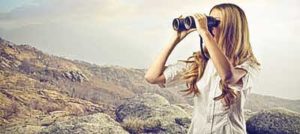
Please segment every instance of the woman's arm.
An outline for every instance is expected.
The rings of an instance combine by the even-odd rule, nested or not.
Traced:
[[[196,22],[197,28],[198,33],[202,36],[203,39],[207,49],[209,53],[213,63],[215,66],[217,71],[221,78],[225,83],[232,84],[237,83],[246,73],[246,71],[241,69],[235,68],[234,67],[227,57],[225,55],[218,47],[216,42],[213,38],[211,34],[209,32],[207,26],[207,20],[205,15],[201,14],[195,14],[194,17],[196,17],[198,21]]]
[[[164,83],[164,77],[162,77],[163,72],[165,68],[165,64],[169,56],[175,47],[179,42],[179,40],[176,36],[172,36],[171,40],[170,41],[163,49],[160,53],[155,59],[154,61],[148,69],[144,77],[146,81],[152,84],[160,83]]]
[[[166,66],[165,65],[166,62],[169,56],[177,44],[182,40],[190,33],[194,31],[196,31],[196,29],[190,29],[186,31],[173,31],[173,35],[169,43],[167,44],[156,58],[147,71],[144,77],[146,81],[152,84],[161,84],[165,83],[165,79],[166,80],[163,74],[163,72]],[[181,16],[180,14],[179,18],[183,18],[182,14]]]

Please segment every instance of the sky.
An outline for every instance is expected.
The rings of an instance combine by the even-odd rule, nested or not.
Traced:
[[[185,0],[184,2],[181,0],[113,0],[0,0],[0,37],[18,44],[28,44],[37,48],[47,53],[71,59],[81,60],[100,65],[116,65],[131,68],[140,68],[147,69],[166,44],[170,41],[173,30],[171,24],[173,19],[181,15],[187,16],[196,13],[203,13],[208,14],[210,8],[217,4],[227,2],[234,3],[240,6],[245,12],[248,20],[250,32],[250,39],[254,53],[259,61],[262,65],[262,71],[252,92],[262,94],[276,96],[289,99],[300,99],[300,41],[298,36],[300,35],[300,10],[299,12],[300,1],[296,0],[253,0],[249,1],[243,0]],[[191,55],[195,51],[199,51],[199,39],[196,32],[189,35],[181,42],[176,47],[168,59],[167,64],[173,63],[180,59],[185,59]]]

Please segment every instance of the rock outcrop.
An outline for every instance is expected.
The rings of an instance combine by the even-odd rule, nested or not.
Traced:
[[[299,134],[300,132],[300,114],[283,108],[275,108],[277,109],[265,110],[259,112],[247,120],[247,130],[249,134]]]
[[[186,133],[190,123],[191,123],[191,116],[184,110],[178,106],[170,104],[166,99],[161,96],[157,94],[146,93],[139,96],[137,96],[128,100],[124,103],[117,107],[116,112],[117,121],[120,122],[125,129],[132,133]]]
[[[85,116],[76,116],[65,118],[62,120],[54,122],[54,123],[42,126],[28,125],[19,125],[12,127],[4,129],[4,133],[10,134],[11,133],[18,134],[29,133],[50,134],[54,133],[71,134],[89,134],[93,133],[102,134],[129,134],[128,132],[121,127],[119,123],[114,120],[107,115],[102,113],[98,113],[94,114]]]

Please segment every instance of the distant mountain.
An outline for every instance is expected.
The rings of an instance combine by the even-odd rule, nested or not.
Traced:
[[[63,120],[67,116],[75,115],[76,116],[83,116],[101,112],[106,114],[115,120],[117,119],[115,111],[120,105],[124,103],[130,98],[147,93],[152,93],[160,95],[170,102],[186,110],[190,113],[193,105],[192,97],[183,97],[179,90],[185,88],[185,85],[179,86],[172,88],[159,88],[158,86],[148,84],[144,79],[145,69],[127,68],[119,66],[101,66],[81,61],[73,60],[47,54],[35,48],[28,45],[18,45],[0,38],[0,126],[14,125],[22,122],[26,122],[30,124],[51,125],[56,121]],[[248,99],[246,106],[249,117],[256,112],[266,109],[277,107],[283,107],[300,113],[300,100],[288,100],[270,96],[266,96],[255,94],[251,94]]]
[[[290,110],[295,111],[300,113],[300,100],[290,100],[277,97],[265,95],[254,94],[250,94],[247,99],[245,107],[247,109],[249,109],[256,112],[257,111],[265,110],[268,109],[272,109],[278,107],[283,107]]]

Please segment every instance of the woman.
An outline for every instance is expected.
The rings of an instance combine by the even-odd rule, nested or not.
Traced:
[[[241,134],[246,133],[246,128],[244,114],[244,106],[247,96],[252,88],[254,80],[260,72],[260,64],[256,59],[253,53],[249,40],[249,33],[247,21],[245,14],[241,8],[234,4],[226,3],[213,6],[209,15],[221,21],[218,27],[214,27],[211,34],[208,29],[206,16],[198,13],[193,15],[196,22],[196,28],[181,32],[174,31],[174,35],[171,40],[164,48],[147,71],[144,78],[150,83],[157,84],[161,87],[170,87],[181,84],[186,83],[188,88],[182,91],[188,92],[187,95],[193,93],[194,107],[191,124],[188,130],[188,134],[203,134],[207,133],[226,134]],[[207,61],[199,51],[193,53],[193,55],[186,60],[177,62],[177,63],[165,66],[166,61],[170,54],[177,44],[193,31],[197,31],[202,37],[205,44],[205,53],[210,57]]]

